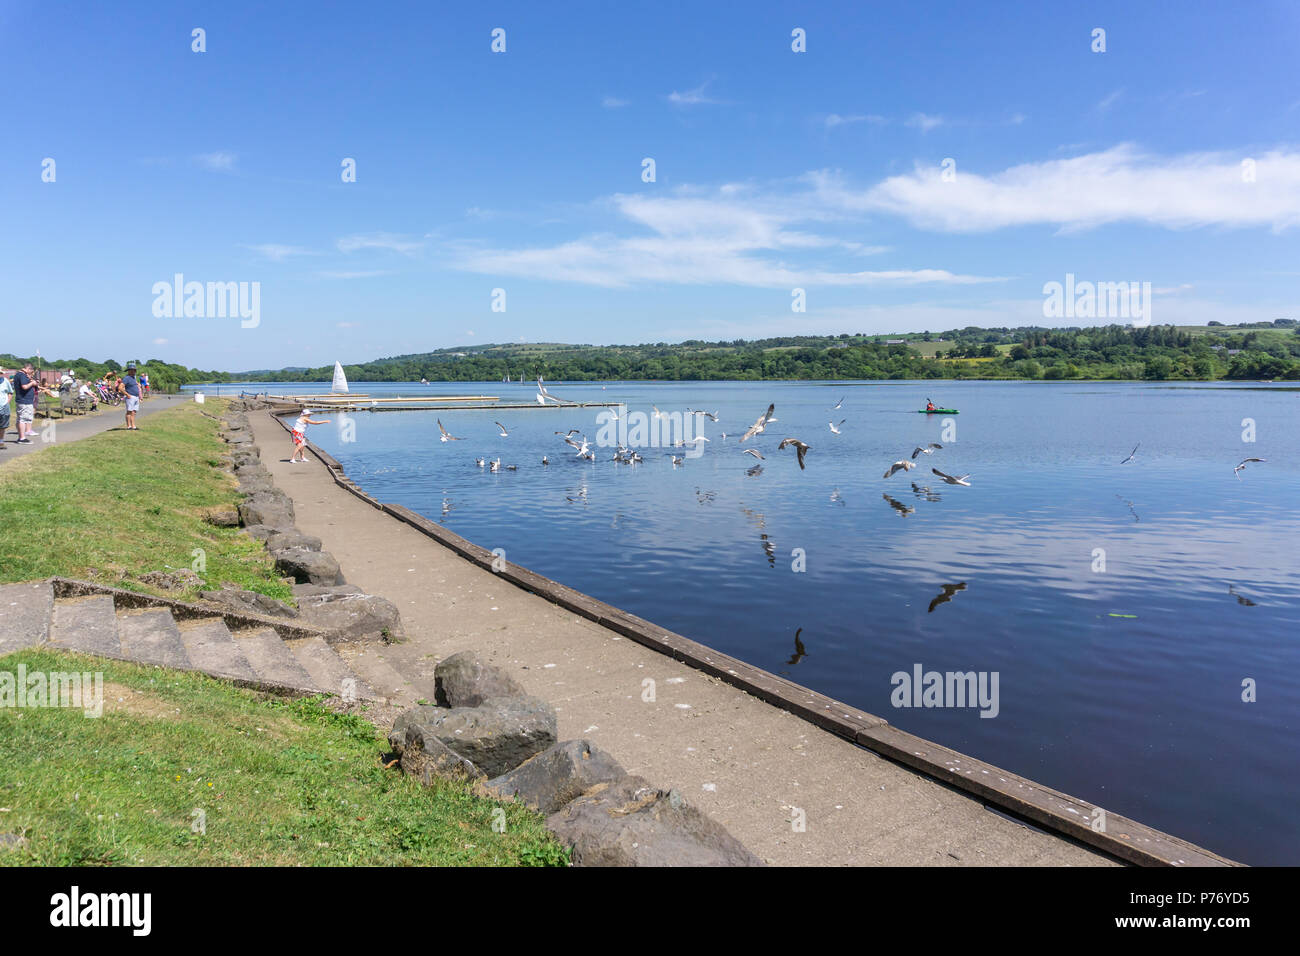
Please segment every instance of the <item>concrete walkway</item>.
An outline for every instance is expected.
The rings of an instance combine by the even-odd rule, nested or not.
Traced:
[[[16,411],[11,411],[10,427],[4,436],[4,443],[0,451],[0,468],[7,462],[44,449],[54,444],[62,444],[113,429],[125,430],[124,406],[101,406],[100,411],[81,415],[71,415],[64,418],[47,419],[38,417],[35,422],[35,432],[30,444],[17,444],[17,428]],[[176,406],[189,397],[179,395],[156,395],[142,402],[136,422],[144,428],[143,420],[150,415]],[[43,440],[42,433],[53,437],[53,441]],[[54,426],[51,433],[47,427]]]
[[[470,647],[517,678],[529,692],[550,701],[558,711],[560,739],[584,737],[612,753],[629,770],[662,787],[673,787],[725,826],[758,856],[778,865],[1114,865],[1109,858],[1060,837],[1032,829],[985,809],[980,801],[881,758],[815,726],[505,582],[335,485],[323,464],[289,465],[289,435],[263,411],[249,414],[262,458],[278,486],[294,499],[299,530],[318,537],[339,562],[348,581],[394,602],[403,614],[407,643],[364,649],[411,679],[430,686],[436,661]],[[644,679],[655,680],[656,701],[642,701]],[[807,829],[797,832],[791,821],[803,815]]]

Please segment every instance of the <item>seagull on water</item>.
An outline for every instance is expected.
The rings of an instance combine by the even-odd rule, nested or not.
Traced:
[[[937,469],[932,468],[932,472],[946,483],[956,485],[971,486],[967,479],[971,476],[968,474],[958,477],[945,474]]]
[[[1120,462],[1120,464],[1124,464],[1134,460],[1136,452],[1140,446],[1140,442],[1139,442],[1127,458]]]
[[[501,434],[500,437],[508,437],[508,432],[503,424],[499,422],[494,422],[500,430]]]
[[[794,446],[796,450],[798,463],[801,470],[805,470],[805,455],[810,450],[810,446],[795,438],[785,438],[778,444],[778,450],[782,450],[788,445]]]
[[[542,459],[541,463],[545,466],[549,465],[549,461],[547,456],[545,454]]]
[[[774,403],[771,403],[764,414],[758,418],[755,422],[744,434],[740,440],[742,443],[749,438],[764,431],[768,423],[774,420]]]
[[[887,479],[900,470],[908,471],[917,466],[913,462],[906,460],[896,460],[882,477]]]
[[[481,457],[477,457],[475,461],[478,467],[483,468],[485,465],[485,459]]]
[[[437,423],[441,433],[440,441],[444,442],[458,440],[462,440],[462,439],[449,434],[438,418]]]
[[[932,442],[925,446],[917,446],[910,457],[915,460],[918,454],[924,454],[931,455],[935,449],[943,449],[941,444]]]
[[[839,427],[844,424],[846,420],[842,420],[837,424],[828,421],[828,425],[833,434],[837,435],[841,434]]]
[[[671,456],[673,467],[680,466],[684,463],[684,456]]]
[[[1239,465],[1234,468],[1234,473],[1239,481],[1240,479],[1239,473],[1249,462],[1265,462],[1267,459],[1252,457],[1243,460]]]
[[[499,472],[501,465],[501,461],[499,458],[491,462],[489,470],[494,473]]]

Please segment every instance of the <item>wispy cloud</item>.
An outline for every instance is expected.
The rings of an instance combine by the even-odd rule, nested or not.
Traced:
[[[832,176],[821,178],[822,202],[860,211],[891,212],[920,227],[952,232],[977,232],[1012,226],[1039,224],[1068,229],[1084,229],[1117,222],[1132,222],[1174,229],[1204,226],[1286,228],[1300,224],[1300,152],[1269,151],[1254,157],[1255,182],[1245,182],[1241,171],[1244,154],[1200,153],[1168,157],[1152,156],[1126,144],[1078,157],[1019,165],[989,176],[964,170],[953,182],[942,181],[940,168],[918,166],[912,174],[892,177],[861,192],[841,186]]]
[[[831,129],[841,126],[866,122],[874,124],[883,124],[889,121],[885,117],[873,114],[859,114],[843,115],[832,112],[825,117],[824,124],[827,129]]]
[[[233,171],[237,160],[237,155],[232,152],[218,152],[199,154],[193,158],[200,167],[212,171],[228,172]]]
[[[905,125],[912,128],[920,129],[922,133],[926,133],[945,124],[945,119],[939,115],[931,115],[921,112],[915,113],[905,121]]]
[[[1120,88],[1109,94],[1097,103],[1094,108],[1096,112],[1103,113],[1107,112],[1124,94],[1124,89]]]
[[[911,285],[931,283],[964,284],[1001,280],[995,277],[964,275],[936,268],[835,271],[820,264],[827,256],[877,254],[884,248],[807,231],[796,226],[834,219],[834,212],[806,202],[806,190],[798,196],[760,195],[733,184],[705,193],[683,191],[667,198],[617,194],[607,203],[636,234],[620,236],[605,232],[549,246],[518,249],[495,249],[466,244],[453,246],[454,264],[464,271],[573,282],[606,287],[623,287],[651,283],[686,284],[726,284],[758,287]],[[802,266],[787,259],[815,250],[819,265]]]
[[[616,109],[628,106],[630,101],[612,96],[607,95],[602,98],[601,104],[604,108],[611,109]]]
[[[368,278],[383,276],[393,274],[391,270],[370,270],[352,271],[322,270],[316,273],[319,278],[333,280],[342,280]],[[340,323],[340,327],[350,327]]]
[[[713,80],[708,79],[695,88],[684,92],[674,91],[667,96],[669,103],[680,106],[702,105],[707,104],[720,105],[724,102],[706,94],[706,89]]]
[[[302,247],[268,243],[246,246],[251,250],[272,261],[278,262],[296,256],[303,256],[318,255],[319,253]]]
[[[373,249],[392,251],[407,255],[413,255],[424,248],[424,242],[388,233],[378,233],[367,235],[355,235],[338,239],[336,245],[341,252],[350,253],[360,250]]]

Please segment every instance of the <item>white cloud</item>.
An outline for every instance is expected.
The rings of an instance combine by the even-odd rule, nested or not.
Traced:
[[[226,172],[233,171],[237,158],[236,154],[221,151],[197,155],[194,160],[202,167],[211,171],[219,171]]]
[[[320,254],[302,247],[268,243],[266,244],[251,245],[247,247],[270,260],[279,262],[294,256],[303,256]]]
[[[667,98],[669,102],[675,105],[683,106],[709,104],[718,105],[723,102],[706,95],[705,91],[712,81],[711,79],[704,82],[694,89],[683,92],[673,91]]]
[[[405,255],[411,255],[423,249],[425,243],[396,235],[385,233],[379,233],[370,235],[356,235],[337,239],[337,248],[345,254],[365,249],[378,249],[398,252]]]
[[[773,256],[818,250],[820,263],[827,253],[877,254],[885,248],[799,230],[796,224],[834,219],[834,213],[805,201],[805,197],[764,197],[733,183],[703,195],[684,191],[669,197],[616,194],[609,203],[622,219],[641,230],[636,236],[597,234],[546,247],[523,249],[493,249],[464,245],[454,249],[457,267],[471,272],[573,282],[608,287],[623,287],[641,283],[726,284],[760,287],[906,285],[928,283],[965,284],[1001,280],[991,277],[962,275],[936,268],[836,271],[822,267],[802,267]]]
[[[905,123],[906,126],[920,129],[922,133],[927,133],[931,130],[945,124],[944,117],[937,115],[930,115],[920,112],[913,114]]]
[[[630,101],[607,95],[602,98],[602,107],[609,109],[614,109],[626,107]]]
[[[917,167],[913,174],[891,177],[865,191],[846,190],[824,175],[820,180],[823,202],[850,210],[892,212],[920,227],[953,232],[977,232],[1012,226],[1052,225],[1065,229],[1084,229],[1110,223],[1131,222],[1176,229],[1213,225],[1228,227],[1269,227],[1277,231],[1300,223],[1300,152],[1273,151],[1254,156],[1256,182],[1243,182],[1243,154],[1201,153],[1162,158],[1141,152],[1129,144],[1082,156],[1020,165],[989,176],[962,170],[953,182],[942,181],[939,167]]]
[[[152,340],[152,344],[157,345],[165,345],[169,344],[169,340],[165,338],[155,338]]]
[[[874,124],[882,124],[888,122],[885,117],[874,114],[860,114],[844,115],[833,113],[825,117],[824,124],[827,129],[832,129],[840,126],[866,122]]]
[[[1095,108],[1097,112],[1106,112],[1124,95],[1124,89],[1120,88],[1109,94],[1096,104]]]
[[[341,280],[378,277],[392,274],[392,270],[371,270],[353,271],[321,270],[315,274],[321,279]]]

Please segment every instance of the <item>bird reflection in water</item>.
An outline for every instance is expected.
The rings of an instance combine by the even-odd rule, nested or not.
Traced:
[[[903,504],[886,493],[881,495],[889,504],[893,508],[900,514],[900,517],[905,517],[915,512],[915,507]]]
[[[914,481],[911,485],[911,489],[916,497],[921,498],[928,501],[935,502],[942,500],[941,495],[933,490],[928,486],[918,486]]]
[[[1134,503],[1126,499],[1123,499],[1121,495],[1116,494],[1116,498],[1122,501],[1128,506],[1131,513],[1135,521],[1141,521],[1134,508]]]
[[[757,464],[752,467],[747,469],[745,473],[747,477],[757,477],[761,475],[763,471],[763,464]]]
[[[763,548],[768,560],[770,568],[775,566],[775,556],[774,543],[765,532],[760,535],[762,542]]]
[[[966,582],[961,582],[956,584],[948,584],[942,585],[942,593],[934,598],[930,603],[928,607],[928,613],[932,613],[939,605],[949,602],[957,592],[965,590],[967,586]]]
[[[1230,585],[1228,590],[1230,595],[1234,596],[1239,604],[1245,606],[1258,606],[1257,603],[1243,595],[1237,593],[1234,586]]]
[[[795,652],[787,662],[785,663],[790,666],[797,665],[807,654],[805,647],[800,637],[803,628],[799,627],[794,636]]]
[[[846,506],[846,503],[843,499],[840,491],[837,486],[830,494],[830,501],[834,503],[838,503],[842,506]]]

